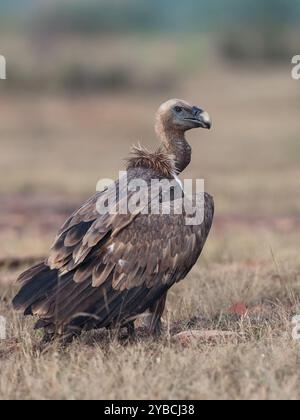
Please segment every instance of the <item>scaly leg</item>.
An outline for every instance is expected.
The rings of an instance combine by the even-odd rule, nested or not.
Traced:
[[[167,291],[161,298],[152,305],[149,309],[150,313],[148,321],[148,326],[150,334],[155,336],[158,337],[161,335],[162,331],[162,325],[161,318],[163,314],[165,308],[167,295]]]
[[[126,328],[127,326],[128,338],[130,339],[134,339],[136,337],[135,330],[135,326],[134,321],[131,321],[127,323]]]

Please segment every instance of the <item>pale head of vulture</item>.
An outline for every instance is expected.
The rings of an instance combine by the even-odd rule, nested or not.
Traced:
[[[175,132],[182,134],[192,129],[200,128],[211,129],[212,123],[209,114],[199,107],[191,105],[186,101],[175,99],[171,99],[160,106],[156,116],[156,131],[159,136]]]

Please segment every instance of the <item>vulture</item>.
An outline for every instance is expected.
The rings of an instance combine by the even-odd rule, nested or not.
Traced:
[[[214,200],[208,193],[202,193],[204,214],[202,223],[186,224],[187,211],[153,212],[144,210],[151,205],[152,195],[147,203],[133,212],[99,212],[99,202],[108,202],[112,190],[110,187],[99,191],[68,219],[59,232],[46,260],[24,272],[18,279],[20,289],[13,301],[14,308],[25,315],[37,316],[36,329],[43,329],[45,343],[57,339],[70,342],[84,331],[103,328],[127,328],[128,336],[135,336],[134,323],[142,314],[147,314],[149,335],[158,336],[161,332],[161,318],[164,311],[168,289],[186,277],[199,258],[211,228],[214,214]],[[118,180],[114,183],[117,205],[124,199],[124,191],[130,181],[136,179],[142,180],[149,190],[152,180],[172,180],[176,186],[167,199],[172,211],[185,193],[178,176],[191,162],[191,148],[184,135],[188,130],[199,128],[211,129],[212,122],[207,112],[182,100],[172,99],[160,106],[156,116],[156,132],[161,144],[158,150],[151,152],[140,146],[135,146],[127,161],[126,176],[127,184]],[[165,196],[159,191],[159,204],[164,204]],[[133,192],[129,190],[127,199],[133,199]]]

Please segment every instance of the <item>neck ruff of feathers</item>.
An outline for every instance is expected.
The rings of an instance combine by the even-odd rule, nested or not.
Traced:
[[[153,152],[148,151],[147,149],[140,145],[132,146],[131,154],[132,156],[127,159],[127,170],[131,168],[144,168],[151,169],[157,172],[161,175],[166,178],[173,178],[176,171],[174,156],[172,154],[168,154],[161,146],[157,151]]]

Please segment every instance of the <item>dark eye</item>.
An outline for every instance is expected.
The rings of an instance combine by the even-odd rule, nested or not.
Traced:
[[[179,106],[176,106],[175,109],[176,114],[177,113],[181,113],[183,110],[183,108]]]

